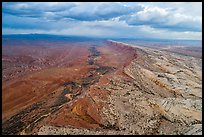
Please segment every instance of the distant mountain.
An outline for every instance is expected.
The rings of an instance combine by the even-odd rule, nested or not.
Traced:
[[[81,36],[73,36],[71,35],[67,36],[63,35],[59,35],[43,34],[12,34],[10,35],[2,35],[3,39],[8,38],[17,39],[15,38],[20,39],[18,38],[23,39],[24,39],[24,38],[32,40],[33,38],[33,40],[40,39],[45,39],[60,40],[76,41],[92,40],[96,40],[100,38],[89,37]]]
[[[143,38],[105,38],[91,37],[81,36],[65,35],[61,35],[43,34],[37,34],[33,33],[35,34],[16,34],[2,35],[2,44],[9,43],[14,43],[14,44],[24,41],[24,42],[28,41],[30,42],[34,41],[47,42],[45,41],[54,42],[75,42],[94,41],[102,41],[111,39],[112,40],[130,43],[130,44],[149,45],[176,45],[193,46],[197,46],[202,47],[202,41],[200,40],[180,40],[162,39]]]
[[[104,39],[90,37],[78,36],[67,36],[59,35],[41,34],[14,34],[10,35],[2,35],[2,45],[11,45],[16,46],[21,45],[28,46],[32,45],[39,46],[45,46],[50,44],[51,41],[52,43],[61,46],[59,45],[63,45],[68,42],[84,42],[99,41],[103,41]]]

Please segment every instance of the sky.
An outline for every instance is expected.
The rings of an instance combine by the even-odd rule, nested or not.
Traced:
[[[68,35],[113,38],[146,38],[171,39],[202,40],[202,2],[2,2],[2,34],[25,34],[34,33],[47,34]]]

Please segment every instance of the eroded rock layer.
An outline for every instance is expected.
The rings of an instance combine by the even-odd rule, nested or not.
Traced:
[[[40,65],[41,63],[34,65],[40,68],[32,73],[21,72],[17,75],[12,74],[13,80],[8,77],[10,71],[5,68],[3,72],[5,76],[3,83],[3,124],[2,126],[4,134],[151,134],[202,134],[202,59],[180,55],[155,49],[133,46],[122,43],[111,41],[107,41],[101,46],[90,44],[83,47],[75,45],[62,47],[54,52],[49,48],[47,55],[54,56],[62,62],[54,61],[51,66],[48,62],[48,66]],[[15,59],[5,55],[2,61],[8,64],[13,60],[15,63]],[[28,61],[23,61],[26,67]],[[61,56],[55,56],[63,52]],[[20,78],[20,74],[24,76]]]

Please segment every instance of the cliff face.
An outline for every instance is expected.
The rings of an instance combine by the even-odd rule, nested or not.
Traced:
[[[20,79],[14,75],[15,80],[13,81],[8,78],[8,82],[4,81],[3,86],[4,100],[3,104],[4,112],[7,116],[2,126],[4,134],[202,134],[202,60],[197,58],[180,55],[155,49],[133,46],[113,41],[108,41],[102,46],[98,46],[91,44],[84,46],[79,45],[74,47],[68,45],[57,50],[49,49],[46,55],[53,58],[46,66],[38,65],[41,69],[37,70],[32,73],[28,73]],[[28,103],[19,100],[15,94],[12,87],[15,87],[15,91],[25,95],[21,98],[28,102],[29,98],[32,100]],[[13,60],[5,55],[5,61]],[[12,104],[16,104],[17,103],[11,112]],[[22,62],[25,64],[30,61],[28,60]],[[7,100],[13,97],[13,101]],[[56,56],[62,52],[61,56]],[[8,94],[8,90],[13,91]],[[5,72],[10,71],[6,68]],[[45,58],[41,58],[37,60],[42,60]],[[79,52],[81,56],[78,56]],[[19,107],[17,112],[17,106]]]

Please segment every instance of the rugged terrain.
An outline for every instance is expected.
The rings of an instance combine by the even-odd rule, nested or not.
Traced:
[[[40,47],[34,46],[11,46],[3,47],[3,53],[2,57],[3,65],[3,71],[2,86],[3,94],[2,98],[3,107],[2,124],[3,134],[103,134],[202,134],[202,59],[159,50],[146,47],[126,45],[128,44],[112,41],[107,41],[102,44],[97,45],[97,42],[83,43],[69,43],[62,46],[44,46]]]

